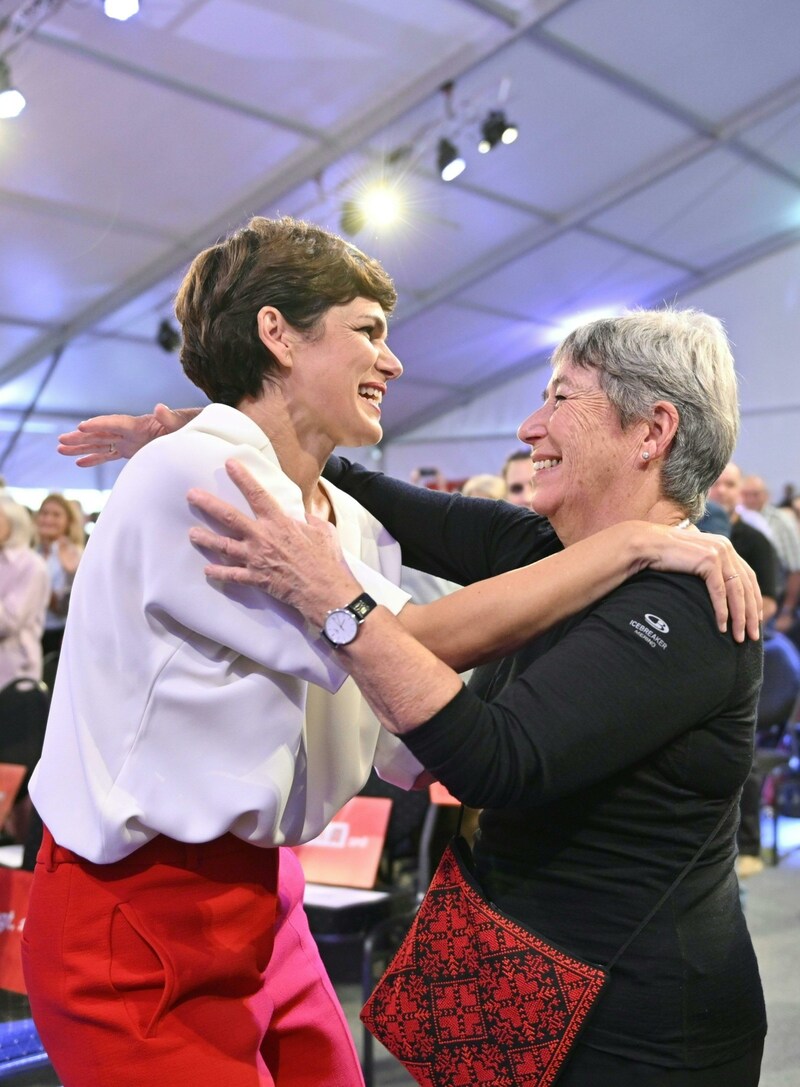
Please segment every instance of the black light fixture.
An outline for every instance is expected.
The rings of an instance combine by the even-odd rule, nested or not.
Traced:
[[[487,153],[499,143],[509,144],[514,142],[518,135],[517,126],[507,121],[504,111],[500,110],[491,110],[488,114],[481,127],[481,138],[478,144],[478,150],[482,153]]]
[[[159,324],[156,337],[156,341],[161,348],[168,353],[176,351],[181,345],[181,335],[168,319],[164,318]]]
[[[450,181],[459,176],[465,168],[466,164],[455,145],[446,137],[442,137],[439,141],[438,146],[437,164],[441,176],[444,181]]]
[[[346,200],[342,203],[340,221],[340,227],[343,232],[351,236],[359,233],[364,227],[366,223],[366,217],[363,208],[354,200]]]

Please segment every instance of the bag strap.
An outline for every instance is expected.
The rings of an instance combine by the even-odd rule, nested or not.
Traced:
[[[738,795],[727,808],[707,838],[642,921],[606,965],[605,969],[610,970],[671,896],[680,884],[700,860],[703,855],[739,802]]]

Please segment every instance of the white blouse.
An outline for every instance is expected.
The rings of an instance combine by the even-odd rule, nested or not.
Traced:
[[[91,861],[107,863],[129,854],[159,833],[187,842],[206,842],[229,832],[264,847],[300,843],[316,836],[346,800],[362,787],[373,763],[385,778],[408,788],[423,768],[398,739],[383,731],[327,643],[292,610],[253,588],[208,582],[204,574],[204,556],[189,543],[188,530],[201,519],[185,498],[193,485],[211,491],[249,513],[245,500],[224,472],[225,459],[237,457],[293,517],[305,518],[300,490],[283,473],[268,438],[250,418],[232,408],[214,403],[181,430],[148,445],[126,465],[93,532],[76,575],[42,758],[29,785],[34,802],[56,841]],[[360,583],[374,598],[397,614],[409,598],[399,587],[400,549],[380,524],[348,496],[326,482],[345,556]]]

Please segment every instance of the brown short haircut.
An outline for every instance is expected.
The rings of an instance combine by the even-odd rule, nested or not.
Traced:
[[[178,291],[175,310],[182,329],[181,363],[186,374],[212,401],[235,406],[245,398],[259,396],[264,380],[276,380],[279,365],[258,336],[256,316],[263,306],[274,306],[294,328],[313,336],[328,309],[362,296],[379,303],[387,315],[393,311],[397,295],[391,279],[379,263],[340,237],[316,225],[288,217],[277,219],[255,217],[244,227],[195,257]]]

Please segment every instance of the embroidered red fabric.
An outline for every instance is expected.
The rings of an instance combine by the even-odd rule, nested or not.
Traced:
[[[486,901],[471,871],[469,847],[458,837],[447,847],[410,930],[360,1014],[365,1025],[423,1087],[551,1087],[609,975],[602,967],[590,964],[554,946]]]

